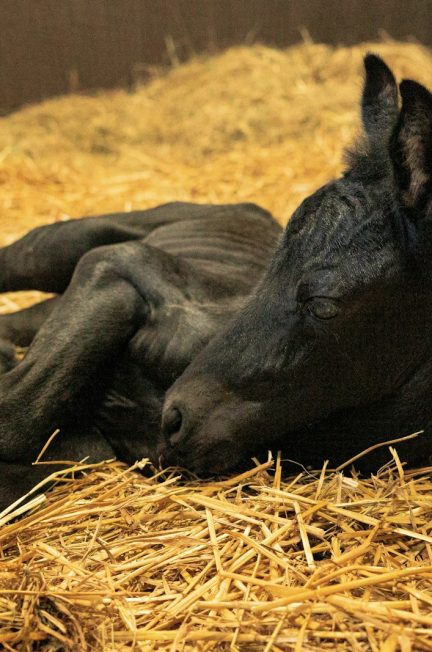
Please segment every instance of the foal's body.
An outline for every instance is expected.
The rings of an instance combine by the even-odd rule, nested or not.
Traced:
[[[2,505],[20,495],[45,473],[29,466],[55,427],[61,429],[43,459],[100,460],[115,456],[128,462],[148,456],[157,461],[160,438],[161,410],[166,390],[215,333],[219,331],[244,302],[267,264],[281,230],[269,213],[251,204],[212,206],[174,203],[146,211],[76,220],[35,229],[22,239],[0,250],[0,292],[31,289],[58,293],[58,297],[21,312],[0,317],[0,366],[4,372],[0,379],[0,445]],[[23,361],[15,365],[8,341],[31,346]]]

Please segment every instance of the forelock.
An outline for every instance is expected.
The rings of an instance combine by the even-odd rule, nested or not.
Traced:
[[[366,245],[375,253],[389,239],[391,228],[391,193],[384,191],[379,193],[374,185],[370,186],[351,178],[343,178],[320,189],[310,197],[306,199],[296,212],[287,228],[284,238],[285,247],[292,249],[293,256],[304,258],[313,257],[329,260],[344,251],[356,252]]]

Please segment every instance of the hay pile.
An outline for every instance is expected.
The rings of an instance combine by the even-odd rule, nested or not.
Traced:
[[[181,483],[176,473],[148,481],[118,464],[97,467],[82,480],[61,482],[45,504],[16,523],[4,516],[0,536],[0,641],[7,650],[182,650],[302,651],[315,650],[429,651],[432,647],[432,543],[431,528],[432,502],[430,469],[404,473],[394,450],[394,464],[371,479],[362,480],[335,472],[301,473],[282,482],[279,462],[273,474],[270,461],[241,476],[217,483]]]
[[[23,510],[21,520],[14,520],[14,511],[0,517],[0,645],[7,650],[295,650],[376,650],[405,652],[432,649],[432,507],[430,469],[405,473],[395,450],[389,450],[390,465],[373,478],[361,479],[347,472],[323,470],[282,480],[280,464],[263,463],[242,477],[214,483],[181,482],[176,472],[150,481],[116,463],[95,467],[80,479],[60,479],[56,488]],[[412,76],[432,87],[432,53],[417,45],[388,42],[378,45],[336,49],[308,43],[282,52],[260,46],[236,48],[216,57],[201,58],[166,73],[131,95],[121,91],[90,97],[59,98],[23,110],[0,121],[0,242],[7,243],[34,225],[80,215],[146,207],[174,199],[201,201],[257,201],[285,221],[302,198],[341,169],[341,150],[357,130],[362,54],[369,49],[382,53],[399,77]],[[36,293],[0,296],[1,312],[34,301]]]

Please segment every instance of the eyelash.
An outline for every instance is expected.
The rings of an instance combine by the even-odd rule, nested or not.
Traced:
[[[313,317],[321,321],[328,321],[334,319],[339,314],[340,308],[334,300],[327,297],[321,297],[310,297],[303,305],[304,309]],[[319,313],[321,307],[321,316]]]

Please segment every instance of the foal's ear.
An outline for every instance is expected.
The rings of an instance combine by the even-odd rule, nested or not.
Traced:
[[[367,136],[372,143],[380,143],[387,144],[398,117],[398,87],[394,76],[391,70],[381,58],[373,54],[369,54],[364,58],[365,76],[361,105],[363,126]]]
[[[417,82],[405,79],[400,85],[400,90],[402,98],[402,107],[397,125],[391,139],[390,150],[396,182],[399,189],[401,202],[410,210],[413,221],[418,220],[422,215],[427,202],[431,198],[432,182],[432,96],[426,88]]]

